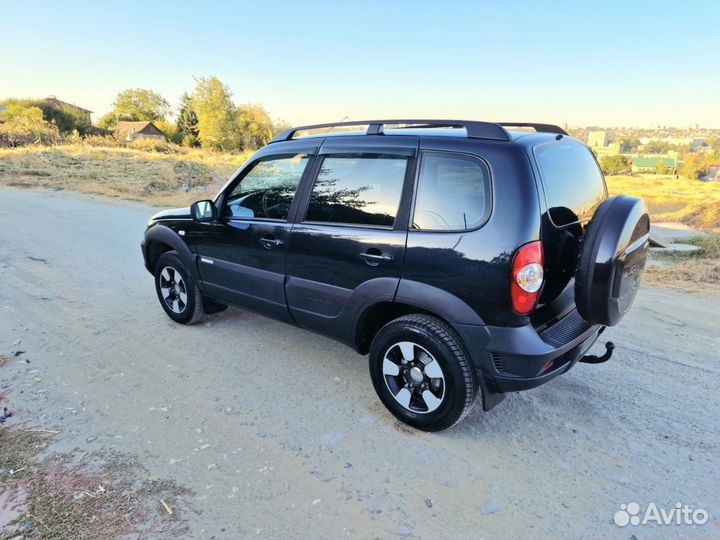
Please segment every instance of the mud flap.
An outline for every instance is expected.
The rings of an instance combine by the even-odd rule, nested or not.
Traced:
[[[489,411],[504,400],[506,396],[505,393],[497,390],[494,385],[480,370],[475,370],[479,380],[479,386],[481,391],[483,411]]]

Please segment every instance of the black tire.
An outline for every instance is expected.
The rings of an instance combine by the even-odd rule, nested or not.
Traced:
[[[202,295],[193,277],[175,251],[169,251],[162,254],[158,259],[155,266],[155,283],[157,296],[165,312],[173,321],[183,324],[195,324],[201,321],[204,315],[204,308]],[[177,300],[177,311],[173,309],[174,300]],[[164,296],[170,288],[172,297]],[[177,272],[178,278],[174,272]]]
[[[390,322],[380,329],[372,341],[369,357],[369,366],[371,378],[378,397],[393,415],[403,422],[423,431],[438,431],[450,428],[462,420],[474,403],[478,390],[478,383],[469,359],[462,346],[460,339],[446,323],[434,317],[422,314],[414,314],[401,317]],[[425,379],[423,392],[430,389],[430,384],[437,385],[433,390],[441,403],[433,410],[422,411],[430,408],[423,397],[418,386],[414,386],[409,406],[402,405],[395,396],[406,390],[410,393],[409,386],[392,393],[406,383],[416,385],[408,376],[408,367],[419,362],[405,363],[405,359],[399,360],[399,375],[385,375],[383,366],[387,356],[396,354],[394,347],[407,342],[414,343],[418,358],[424,362],[430,355],[430,362],[423,369],[434,360],[438,362],[443,378]]]
[[[575,275],[575,301],[579,314],[588,322],[610,326],[617,324],[632,305],[637,292],[648,255],[650,223],[646,205],[642,199],[620,195],[606,200],[598,207],[584,234],[578,265]]]

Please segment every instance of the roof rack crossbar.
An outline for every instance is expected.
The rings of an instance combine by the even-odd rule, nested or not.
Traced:
[[[480,121],[411,119],[385,119],[383,120],[373,120],[342,122],[301,126],[289,129],[279,134],[270,141],[271,143],[290,140],[299,132],[325,128],[330,129],[338,127],[367,126],[366,135],[382,135],[385,125],[401,125],[418,128],[445,127],[465,128],[468,138],[476,138],[507,141],[511,140],[511,136],[500,124]]]
[[[569,136],[569,134],[562,128],[556,125],[550,124],[541,123],[519,122],[499,122],[498,125],[505,127],[530,127],[534,129],[538,132],[553,133]]]

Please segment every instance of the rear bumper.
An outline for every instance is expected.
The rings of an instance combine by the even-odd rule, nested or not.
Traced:
[[[519,327],[506,327],[457,325],[456,329],[461,335],[470,350],[475,366],[487,380],[489,388],[497,392],[509,392],[530,389],[545,383],[570,369],[594,343],[606,327],[586,323],[574,308],[571,312],[553,324],[539,331],[530,324]]]

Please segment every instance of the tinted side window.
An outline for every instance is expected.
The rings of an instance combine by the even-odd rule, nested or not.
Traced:
[[[485,221],[490,211],[489,172],[486,166],[480,161],[471,157],[433,153],[425,153],[422,158],[418,182],[413,222],[413,228],[421,230],[464,230],[476,228]]]
[[[275,156],[258,162],[242,179],[233,189],[227,199],[225,216],[248,218],[287,219],[290,206],[309,158],[306,154]]]
[[[606,198],[605,184],[601,173],[589,149],[577,143],[561,143],[539,146],[534,150],[546,194],[551,219],[555,225],[563,225],[590,218],[599,204]]]
[[[310,221],[382,226],[392,227],[398,210],[408,159],[403,157],[379,155],[354,155],[345,154],[325,156],[323,162],[311,194],[306,220]]]

